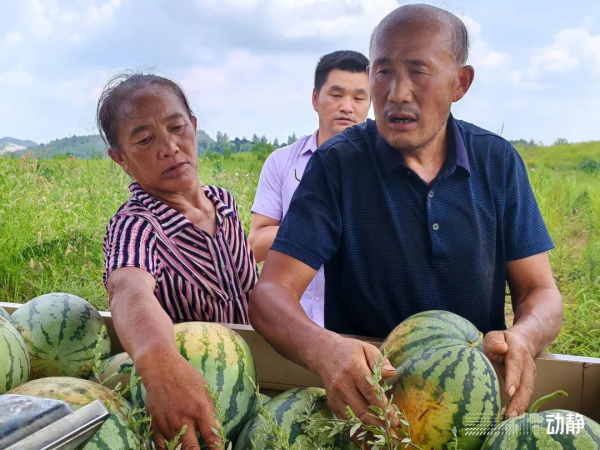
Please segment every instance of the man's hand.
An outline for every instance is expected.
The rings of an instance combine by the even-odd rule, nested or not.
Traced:
[[[144,357],[139,363],[139,373],[146,388],[148,411],[152,419],[153,439],[157,449],[161,450],[166,449],[165,440],[172,440],[185,424],[187,428],[181,439],[181,448],[187,450],[201,450],[196,434],[198,430],[210,449],[220,448],[221,444],[220,438],[212,429],[218,429],[220,425],[214,416],[214,406],[210,395],[205,387],[207,383],[201,373],[176,351],[168,354],[155,354]]]
[[[383,356],[377,348],[372,345],[353,339],[341,337],[330,338],[322,349],[317,367],[317,371],[323,381],[331,411],[340,419],[347,419],[346,406],[350,406],[358,418],[363,422],[370,425],[381,425],[381,423],[371,416],[372,412],[369,407],[371,405],[383,408],[385,404],[376,396],[374,387],[367,380],[367,376],[371,377],[373,369]],[[382,372],[383,378],[391,378],[396,372],[387,359],[383,361]],[[387,401],[384,395],[383,402]]]
[[[535,356],[526,339],[516,331],[510,329],[505,331],[492,331],[486,334],[484,341],[484,352],[491,361],[500,365],[505,382],[505,392],[511,399],[506,411],[506,418],[511,418],[520,415],[526,411],[533,393],[536,374]]]

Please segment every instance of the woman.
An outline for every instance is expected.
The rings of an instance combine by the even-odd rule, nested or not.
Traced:
[[[213,430],[216,425],[211,398],[204,388],[206,383],[201,374],[180,355],[174,341],[173,322],[198,320],[248,324],[248,296],[257,279],[256,264],[241,223],[233,197],[226,191],[214,186],[202,186],[199,179],[196,137],[197,121],[181,88],[166,78],[145,74],[132,74],[115,77],[103,91],[98,104],[97,117],[100,132],[109,147],[109,155],[134,180],[130,187],[131,197],[118,211],[108,224],[104,245],[105,263],[104,281],[109,294],[110,308],[117,333],[125,349],[133,359],[137,372],[142,378],[147,391],[147,406],[152,417],[153,435],[158,448],[164,448],[164,439],[171,440],[185,424],[188,429],[182,439],[182,448],[199,448],[195,430],[199,431],[207,443],[219,444],[219,440]]]

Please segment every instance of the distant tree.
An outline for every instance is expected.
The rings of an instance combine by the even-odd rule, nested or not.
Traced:
[[[261,160],[259,161],[264,161],[268,155],[274,151],[274,148],[272,144],[260,142],[256,144],[255,144],[252,149],[252,153],[256,155],[257,159]]]
[[[253,135],[252,142],[255,143],[259,143],[260,141],[260,140],[257,134],[256,133]]]
[[[294,133],[290,136],[288,136],[287,145],[290,145],[297,141],[297,138],[295,132],[292,132]]]
[[[266,143],[264,144],[268,143],[268,139],[267,138],[264,134],[260,139],[260,143]]]
[[[562,138],[558,138],[554,141],[553,145],[565,145],[569,144],[569,141],[565,138],[560,137]]]
[[[273,146],[275,149],[279,148],[279,142],[277,137],[276,136],[273,142]]]

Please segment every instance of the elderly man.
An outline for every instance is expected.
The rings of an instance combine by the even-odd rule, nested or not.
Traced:
[[[381,354],[377,348],[337,333],[382,337],[407,316],[423,310],[442,309],[462,315],[485,333],[484,348],[489,358],[505,366],[506,393],[512,398],[505,413],[510,417],[523,413],[530,399],[535,379],[535,357],[557,337],[562,319],[562,300],[553,279],[547,253],[553,246],[533,194],[523,162],[512,146],[499,136],[453,117],[449,109],[466,94],[474,78],[474,69],[467,65],[468,33],[462,21],[446,11],[426,5],[407,5],[394,10],[379,24],[371,37],[369,79],[376,120],[347,129],[324,144],[311,160],[278,233],[250,300],[250,322],[281,354],[321,375],[332,411],[341,418],[348,404],[360,418],[370,423],[368,404],[379,404],[365,378]],[[316,326],[303,312],[298,299],[322,263],[325,267],[326,288],[325,329]],[[508,281],[515,315],[514,326],[507,330],[504,318],[505,285]],[[389,363],[384,366],[384,378],[395,372]]]

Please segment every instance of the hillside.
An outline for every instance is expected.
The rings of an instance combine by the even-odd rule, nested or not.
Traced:
[[[38,144],[32,141],[28,140],[22,140],[7,136],[7,137],[0,138],[0,146],[2,146],[2,144],[7,145],[12,144],[12,145],[26,148],[31,147],[38,145]]]
[[[51,158],[59,155],[72,156],[85,159],[92,158],[97,159],[107,157],[105,143],[99,135],[88,135],[84,136],[73,136],[66,138],[53,140],[45,144],[35,145],[26,149],[38,158]],[[198,146],[199,150],[214,142],[206,132],[202,130],[197,130],[197,136]],[[15,156],[23,155],[24,151],[16,151]]]

